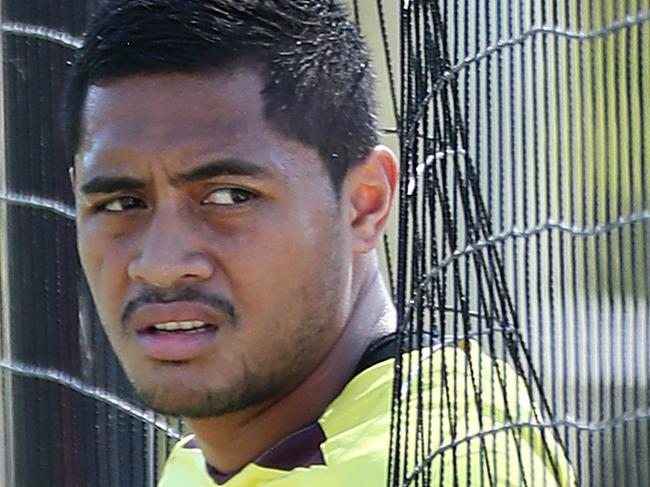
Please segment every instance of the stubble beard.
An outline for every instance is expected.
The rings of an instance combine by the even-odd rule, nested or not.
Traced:
[[[253,373],[247,366],[244,370],[244,379],[235,386],[227,390],[204,388],[187,389],[168,386],[147,387],[140,384],[132,383],[141,400],[150,408],[161,414],[181,416],[189,418],[201,418],[216,417],[239,411],[262,403],[284,392],[286,379],[282,371],[271,376],[262,377]]]
[[[242,377],[235,385],[225,388],[184,388],[182,384],[175,386],[169,384],[154,386],[132,382],[142,401],[150,408],[162,414],[176,415],[196,419],[222,416],[279,398],[288,393],[309,375],[322,359],[319,353],[328,331],[332,326],[332,312],[340,305],[342,284],[338,276],[327,283],[321,283],[309,292],[312,305],[306,316],[299,320],[300,325],[294,327],[295,333],[291,340],[283,344],[283,353],[275,355],[268,365],[261,370],[256,371],[241,357]]]

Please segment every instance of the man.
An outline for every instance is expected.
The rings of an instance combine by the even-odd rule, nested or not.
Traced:
[[[398,176],[395,157],[377,141],[373,97],[373,76],[366,48],[343,8],[330,0],[123,0],[108,2],[95,18],[69,78],[65,114],[68,139],[76,155],[72,176],[76,199],[79,253],[103,325],[124,368],[143,400],[158,412],[185,416],[195,435],[180,442],[169,459],[159,484],[163,486],[241,485],[374,486],[386,484],[392,376],[392,334],[396,327],[394,308],[380,275],[375,250],[388,217]],[[549,464],[533,448],[531,455],[545,472]]]

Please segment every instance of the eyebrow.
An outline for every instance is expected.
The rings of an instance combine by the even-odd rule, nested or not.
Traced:
[[[266,167],[247,161],[236,159],[226,159],[201,165],[186,172],[176,175],[172,179],[172,184],[195,182],[222,176],[234,176],[268,177],[272,174]],[[140,190],[145,187],[145,183],[137,178],[126,176],[109,176],[101,175],[90,179],[80,187],[80,192],[86,195],[93,194],[105,194],[128,190]]]
[[[143,189],[145,185],[142,181],[132,177],[124,176],[98,176],[91,179],[80,187],[80,192],[86,195],[93,194],[112,193],[127,190],[136,190]]]
[[[225,159],[201,165],[186,172],[178,175],[173,178],[173,182],[194,182],[221,176],[239,176],[262,177],[270,177],[271,173],[269,169],[264,166],[244,160],[234,159]]]

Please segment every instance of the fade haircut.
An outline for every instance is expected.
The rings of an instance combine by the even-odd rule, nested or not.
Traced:
[[[265,106],[265,116],[274,128],[285,135],[317,150],[328,171],[334,188],[337,193],[349,168],[362,159],[377,142],[374,90],[374,76],[368,52],[357,26],[349,19],[347,10],[335,0],[109,0],[100,8],[90,26],[68,76],[63,113],[64,130],[69,148],[77,152],[83,135],[83,109],[89,87],[132,75],[172,73],[194,73],[243,66],[253,68],[262,76],[265,86],[262,94]]]

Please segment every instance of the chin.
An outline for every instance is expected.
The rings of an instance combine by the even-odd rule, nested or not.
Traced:
[[[222,401],[218,401],[215,405],[214,394],[209,394],[205,392],[180,390],[176,387],[171,390],[167,388],[146,389],[138,388],[138,393],[143,402],[150,408],[161,414],[201,418],[217,416],[226,413],[228,408]]]
[[[172,415],[199,419],[220,416],[242,410],[265,401],[270,398],[265,394],[248,394],[246,390],[232,391],[221,391],[205,389],[179,387],[177,383],[169,386],[150,387],[140,387],[136,384],[136,389],[141,399],[148,407],[161,414]]]

